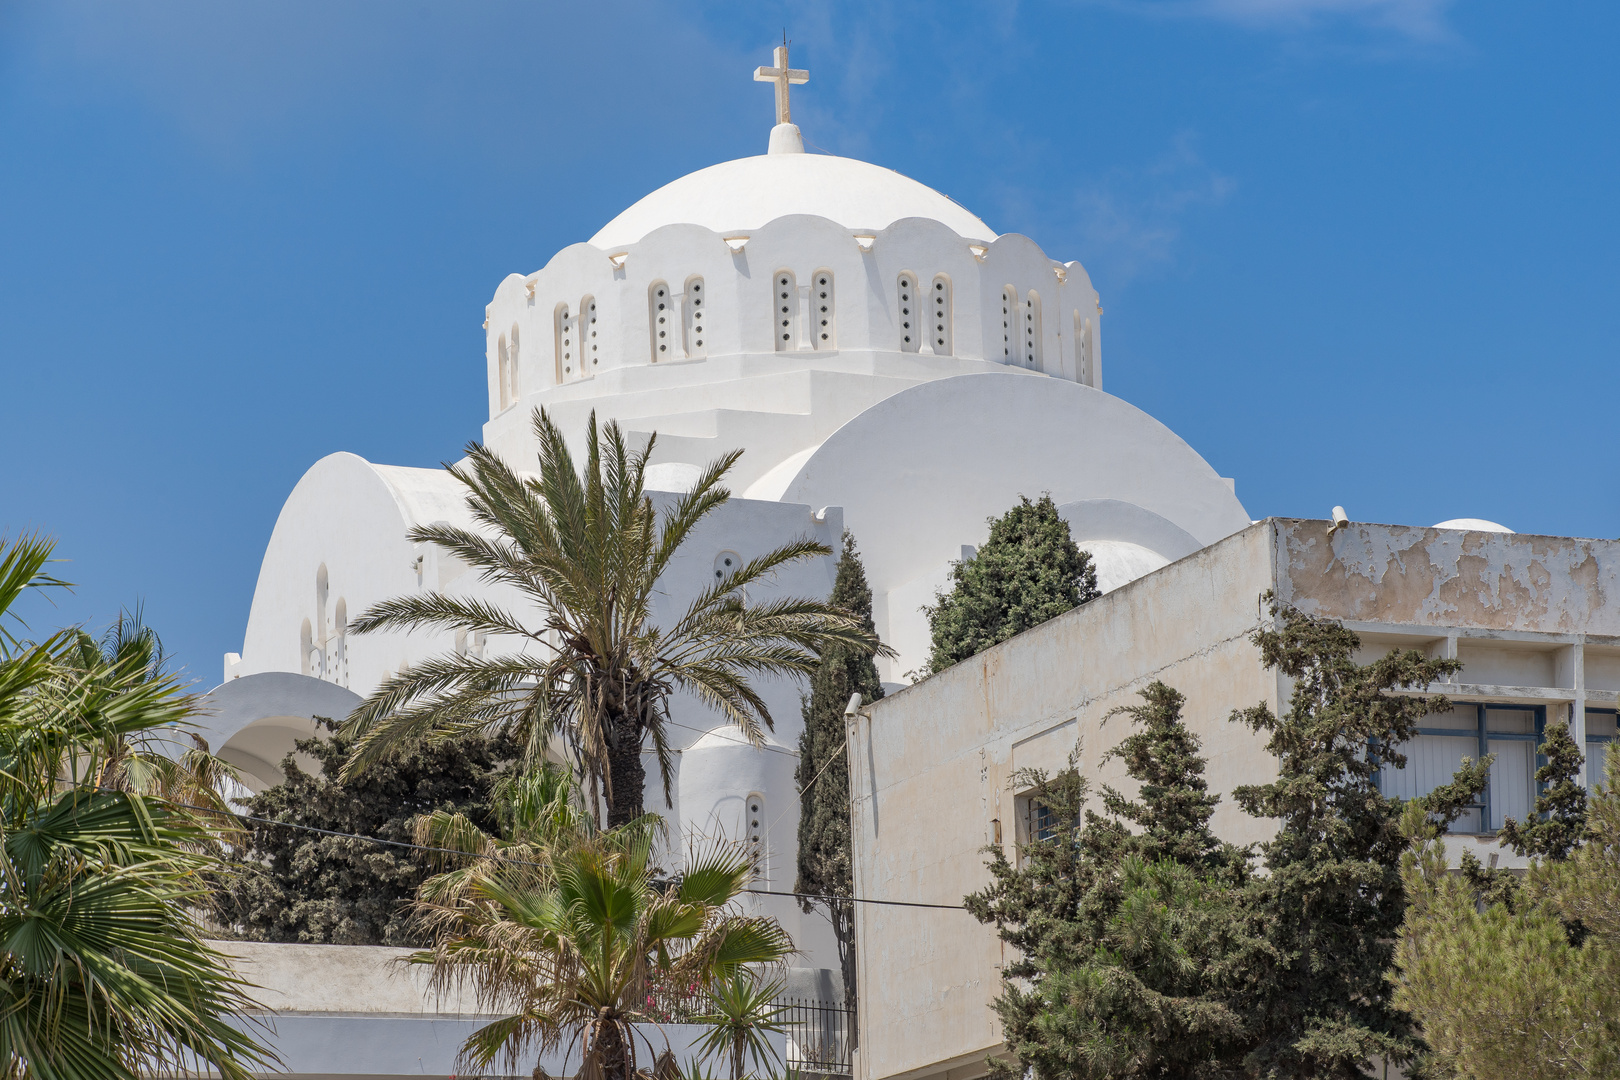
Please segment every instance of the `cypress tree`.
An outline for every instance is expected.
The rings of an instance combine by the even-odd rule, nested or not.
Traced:
[[[988,849],[992,885],[966,899],[968,909],[1017,951],[1003,973],[1003,992],[994,1005],[1016,1063],[992,1062],[997,1078],[1047,1080],[1230,1075],[1230,1063],[1242,1054],[1245,1019],[1222,999],[1227,970],[1257,944],[1243,937],[1234,898],[1247,878],[1247,854],[1216,839],[1208,824],[1218,799],[1207,791],[1198,739],[1181,723],[1182,694],[1158,681],[1141,691],[1143,704],[1113,711],[1130,717],[1136,729],[1107,756],[1120,758],[1139,787],[1137,801],[1104,787],[1102,815],[1083,810],[1088,786],[1074,765],[1055,776],[1025,770],[1017,781],[1060,827],[1027,839],[1015,866],[997,845]]]
[[[820,664],[810,679],[810,694],[802,701],[803,723],[796,779],[801,801],[799,829],[796,892],[831,898],[853,897],[850,825],[850,798],[844,711],[852,694],[859,692],[866,703],[882,698],[884,692],[871,654],[836,642],[820,653]],[[831,603],[861,618],[868,632],[876,633],[872,615],[872,594],[852,533],[844,532]],[[837,941],[846,1006],[853,1010],[857,998],[853,905],[846,899],[800,900],[806,912],[819,902],[827,907]]]
[[[1548,727],[1538,754],[1546,759],[1535,774],[1540,793],[1535,801],[1533,816],[1520,823],[1510,818],[1503,822],[1499,838],[1520,854],[1562,862],[1580,842],[1586,827],[1588,795],[1577,779],[1584,756],[1564,723],[1554,723]]]
[[[1249,814],[1277,821],[1279,830],[1261,848],[1267,873],[1252,881],[1243,900],[1253,930],[1270,948],[1247,964],[1231,1002],[1253,1026],[1246,1064],[1254,1075],[1280,1078],[1363,1078],[1374,1057],[1410,1061],[1422,1048],[1410,1016],[1393,1004],[1387,974],[1407,903],[1399,868],[1408,841],[1401,829],[1402,801],[1382,795],[1376,783],[1380,763],[1405,767],[1399,747],[1411,738],[1425,713],[1450,708],[1444,697],[1390,692],[1424,688],[1461,668],[1457,661],[1429,658],[1415,651],[1395,651],[1365,666],[1354,661],[1360,638],[1342,625],[1292,610],[1267,594],[1276,628],[1259,630],[1253,638],[1267,667],[1293,680],[1288,709],[1279,717],[1263,704],[1233,712],[1232,719],[1270,737],[1266,747],[1279,763],[1275,782],[1236,788],[1234,798]],[[1465,802],[1483,775],[1481,766],[1475,766],[1447,792]],[[1431,797],[1431,812],[1451,818],[1459,809]]]
[[[927,672],[933,674],[1100,595],[1090,554],[1080,550],[1048,494],[1033,503],[1025,496],[1002,517],[990,519],[990,536],[974,557],[954,564],[951,591],[936,596],[936,604],[926,609],[933,641]]]

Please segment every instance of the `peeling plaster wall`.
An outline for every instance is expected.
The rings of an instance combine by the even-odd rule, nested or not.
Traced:
[[[1329,538],[1325,521],[1275,520],[1279,595],[1305,612],[1341,619],[1451,628],[1620,636],[1620,541],[1613,541],[1352,523]]]
[[[1543,706],[1579,725],[1586,704],[1613,710],[1620,687],[1620,542],[1355,524],[1330,536],[1326,521],[1270,518],[879,702],[852,723],[849,747],[856,894],[863,898],[951,905],[988,883],[982,847],[997,840],[1011,858],[1022,835],[1024,807],[1018,769],[1060,769],[1079,743],[1078,764],[1097,792],[1104,783],[1132,793],[1119,763],[1102,757],[1129,729],[1124,718],[1104,719],[1150,680],[1161,679],[1186,695],[1186,723],[1201,738],[1211,788],[1224,797],[1213,822],[1220,835],[1240,844],[1265,838],[1269,825],[1246,817],[1229,799],[1233,786],[1271,779],[1276,769],[1260,738],[1227,720],[1233,709],[1264,701],[1277,711],[1287,694],[1283,679],[1264,669],[1249,636],[1261,621],[1259,595],[1269,588],[1302,611],[1357,624],[1365,662],[1395,646],[1460,657],[1466,664],[1451,695],[1458,700]],[[857,905],[862,1027],[859,1080],[965,1080],[985,1074],[984,1057],[1002,1050],[990,1003],[1000,991],[999,968],[1007,959],[994,933],[961,911]],[[1498,853],[1495,835],[1455,836],[1456,850]]]

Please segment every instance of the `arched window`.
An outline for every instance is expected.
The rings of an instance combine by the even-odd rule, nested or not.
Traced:
[[[705,328],[707,324],[704,285],[702,276],[694,276],[687,279],[684,291],[683,326],[684,337],[683,344],[686,356],[690,358],[701,358],[706,356],[706,339]]]
[[[899,321],[901,336],[901,352],[917,352],[921,338],[920,331],[921,327],[915,276],[909,272],[904,272],[898,277]]]
[[[939,355],[950,355],[953,351],[951,282],[945,274],[937,274],[933,280],[928,300],[929,324],[933,351]]]
[[[1011,285],[1005,285],[1003,291],[1002,304],[1004,363],[1012,363],[1016,355],[1012,342],[1019,333],[1017,324],[1020,313],[1020,306],[1015,288]]]
[[[554,312],[554,343],[556,362],[556,377],[559,384],[575,379],[579,363],[578,356],[575,317],[566,303],[559,303]]]
[[[511,327],[509,336],[510,340],[508,360],[507,382],[508,404],[516,403],[521,398],[520,381],[520,366],[519,327],[515,322]]]
[[[1024,305],[1022,324],[1023,328],[1023,352],[1027,365],[1037,370],[1044,370],[1042,358],[1041,312],[1039,294],[1034,290],[1030,290]]]
[[[326,566],[322,563],[318,566],[315,585],[316,596],[312,666],[314,670],[310,673],[323,679],[327,673],[327,649],[329,633],[329,625],[327,619],[327,609],[329,594],[329,578]]]
[[[511,402],[508,380],[509,350],[505,335],[501,335],[498,340],[497,347],[497,354],[498,410],[504,410]]]
[[[769,875],[768,854],[768,826],[766,816],[766,800],[762,793],[754,792],[749,794],[745,802],[745,825],[746,846],[754,868],[754,876],[757,881],[768,881]]]
[[[348,672],[346,646],[347,608],[345,598],[339,596],[334,609],[334,620],[335,642],[331,654],[331,667],[333,680],[343,686],[348,686]]]
[[[666,281],[654,281],[649,287],[649,319],[651,350],[651,360],[655,362],[674,358],[671,348],[673,344],[673,300]]]
[[[824,268],[817,271],[814,276],[812,312],[814,328],[813,348],[820,350],[836,349],[835,295],[832,271]]]
[[[790,351],[795,348],[799,337],[798,328],[799,303],[795,275],[790,271],[782,270],[774,275],[773,304],[775,351]]]
[[[302,622],[300,632],[299,659],[301,673],[310,676],[317,676],[317,670],[311,620],[306,617]]]
[[[600,346],[597,302],[593,296],[586,295],[580,302],[579,308],[581,323],[579,335],[581,367],[579,374],[583,376],[592,375],[598,370],[600,357],[599,346]]]
[[[1076,381],[1089,386],[1094,386],[1092,374],[1093,369],[1092,356],[1091,324],[1089,319],[1083,317],[1079,310],[1075,309],[1073,315],[1074,328],[1075,372]]]

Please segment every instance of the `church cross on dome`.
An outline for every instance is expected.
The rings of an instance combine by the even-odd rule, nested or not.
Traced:
[[[808,83],[809,75],[808,70],[794,70],[789,67],[787,39],[784,34],[783,44],[774,49],[774,67],[757,67],[753,78],[759,82],[773,82],[775,86],[776,124],[781,125],[791,123],[789,95],[791,85]]]

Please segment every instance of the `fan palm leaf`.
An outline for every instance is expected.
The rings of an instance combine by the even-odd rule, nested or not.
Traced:
[[[243,1080],[275,1060],[232,1016],[256,1007],[224,958],[204,942],[188,911],[201,900],[217,861],[209,854],[219,839],[204,817],[144,788],[171,788],[180,776],[198,773],[198,762],[170,761],[153,750],[153,744],[184,728],[196,705],[161,668],[161,648],[134,620],[124,620],[101,645],[73,629],[34,644],[9,631],[0,640],[0,1076],[44,1080],[121,1080],[179,1068],[207,1067],[223,1078]],[[52,550],[49,542],[27,539],[0,546],[0,624],[11,624],[9,607],[29,589],[55,582],[42,572]]]
[[[432,544],[476,570],[484,583],[521,598],[523,608],[432,592],[386,600],[364,611],[350,626],[356,633],[450,631],[489,635],[512,647],[499,658],[451,655],[430,660],[385,680],[352,715],[346,731],[360,738],[346,769],[350,775],[369,767],[399,741],[488,729],[523,736],[532,764],[561,751],[580,773],[593,814],[605,800],[609,825],[621,825],[643,814],[642,750],[651,748],[668,802],[673,766],[666,732],[670,696],[689,693],[759,745],[774,719],[754,680],[808,674],[831,644],[889,654],[859,618],[821,599],[788,597],[753,603],[748,593],[790,565],[830,554],[828,547],[807,537],[751,559],[706,587],[665,627],[653,619],[657,585],[700,523],[731,497],[722,483],[741,451],[728,452],[704,468],[691,488],[656,507],[644,481],[657,436],[633,450],[616,423],[587,424],[584,463],[578,465],[560,429],[542,409],[532,418],[539,451],[537,475],[521,474],[486,447],[472,443],[465,461],[446,468],[465,489],[471,528],[441,522],[411,529],[411,541]]]

